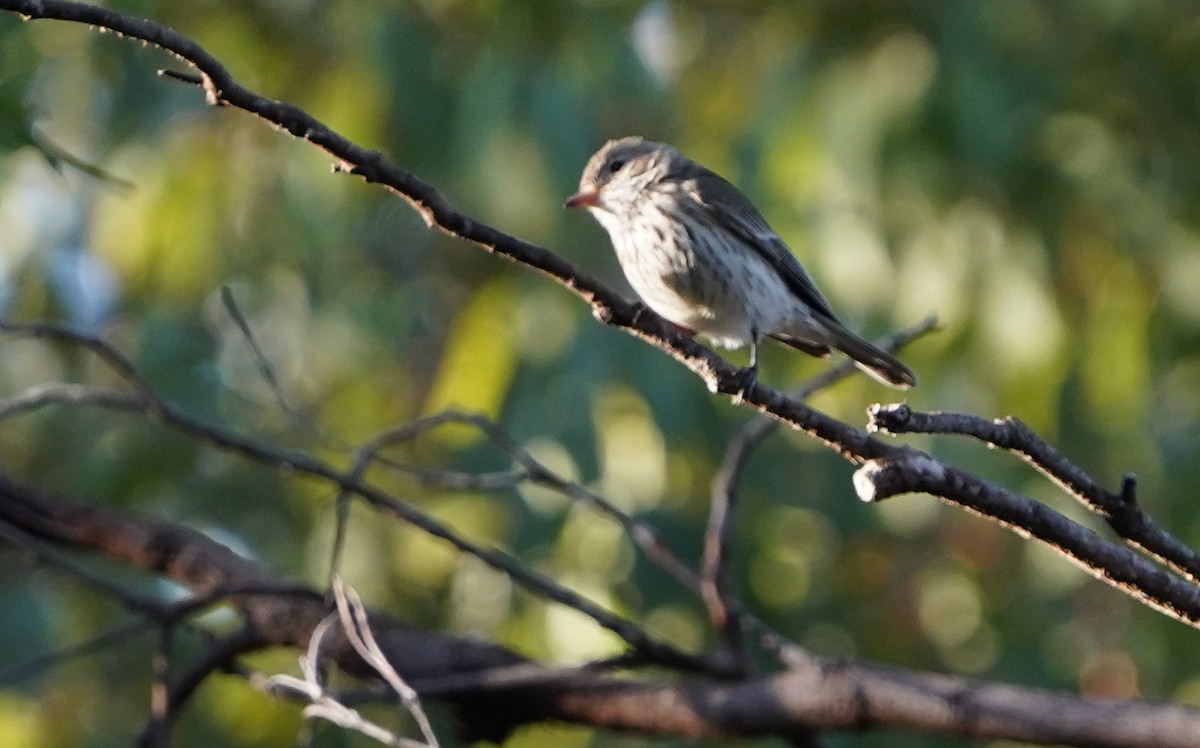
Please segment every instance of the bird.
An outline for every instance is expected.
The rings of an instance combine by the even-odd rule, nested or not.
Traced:
[[[634,136],[609,141],[590,158],[581,175],[578,191],[565,200],[564,208],[585,208],[609,234],[618,261],[632,288],[648,307],[671,323],[727,349],[750,346],[749,366],[741,372],[750,386],[757,378],[760,344],[765,336],[817,357],[827,358],[833,348],[845,354],[862,370],[885,385],[905,390],[917,384],[911,368],[844,327],[804,267],[747,197],[726,179],[684,156],[672,146]]]

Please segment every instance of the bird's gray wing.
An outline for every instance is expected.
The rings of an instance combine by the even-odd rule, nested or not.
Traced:
[[[814,310],[835,321],[837,318],[830,305],[796,257],[751,202],[733,185],[715,173],[699,165],[691,164],[690,184],[686,189],[692,198],[709,209],[719,223],[762,257],[780,276],[796,296]]]

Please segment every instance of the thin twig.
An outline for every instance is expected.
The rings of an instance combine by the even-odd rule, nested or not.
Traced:
[[[156,627],[156,622],[143,615],[124,620],[84,640],[60,649],[33,656],[21,661],[10,663],[0,669],[0,685],[15,684],[36,675],[59,666],[112,648]]]
[[[396,694],[417,723],[427,745],[431,748],[438,748],[439,743],[416,691],[407,684],[389,661],[376,641],[371,628],[367,612],[355,590],[343,584],[340,578],[335,578],[333,582],[334,597],[343,631],[354,649],[384,680]]]
[[[160,737],[167,738],[174,721],[183,707],[205,679],[214,672],[229,669],[237,656],[262,648],[263,643],[251,625],[246,625],[227,635],[210,642],[182,673],[168,681],[166,667],[153,685],[157,692],[161,685],[161,695],[156,696],[150,718],[135,742],[135,746],[152,746]]]
[[[539,595],[577,610],[621,638],[649,663],[675,667],[690,671],[711,672],[722,670],[719,664],[684,652],[670,644],[652,637],[630,620],[617,615],[526,565],[506,552],[470,541],[419,509],[361,481],[353,472],[340,471],[307,453],[278,448],[189,415],[177,406],[160,398],[134,374],[141,387],[139,402],[148,415],[163,424],[187,434],[202,442],[274,468],[285,467],[297,474],[318,478],[360,497],[372,507],[449,543],[458,550],[473,556]],[[56,326],[0,323],[0,329],[16,334],[28,329],[30,335],[40,336],[51,330],[57,340],[78,342],[99,354],[104,361],[122,370],[133,371],[132,364],[114,347],[104,341]],[[111,396],[88,398],[84,405],[104,406],[112,399],[122,409],[131,409],[131,403]],[[41,406],[52,404],[54,399],[42,399]]]
[[[730,611],[728,585],[728,552],[732,538],[733,516],[737,498],[737,483],[752,453],[780,423],[761,414],[749,421],[730,438],[720,465],[711,482],[709,519],[705,535],[699,579],[702,596],[714,626],[721,634],[725,646],[733,657],[744,663],[741,619]],[[805,401],[813,395],[858,371],[852,362],[846,359],[793,390],[789,396],[799,401]],[[893,352],[936,329],[936,318],[930,317],[921,323],[888,336],[878,343],[882,349]],[[773,632],[767,634],[770,642]]]
[[[310,414],[301,411],[290,403],[276,374],[274,367],[259,344],[245,316],[238,305],[230,286],[224,284],[220,290],[220,296],[223,306],[250,349],[257,368],[260,375],[266,383],[280,409],[302,427],[306,431],[323,440],[330,440],[327,436],[319,432]]]
[[[321,675],[321,647],[337,619],[331,615],[322,620],[314,629],[305,655],[299,659],[302,678],[280,674],[267,678],[266,687],[271,692],[296,696],[309,703],[303,714],[310,719],[322,719],[343,728],[356,731],[382,744],[402,748],[432,748],[429,744],[403,737],[365,718],[361,713],[341,702],[325,689]]]
[[[101,339],[59,324],[50,322],[14,323],[0,319],[0,333],[10,334],[37,339],[45,339],[86,348],[100,358],[122,379],[132,386],[136,393],[150,406],[157,400],[147,383],[127,357],[122,354],[109,344]]]
[[[450,424],[471,426],[505,452],[523,471],[491,474],[497,482],[505,486],[524,480],[556,492],[590,507],[618,523],[646,556],[687,589],[698,590],[696,573],[675,554],[654,527],[633,517],[599,495],[578,483],[560,476],[538,460],[497,424],[485,416],[452,410],[416,419],[388,430],[369,441],[361,449],[350,475],[360,478],[368,465],[382,450],[410,440],[428,431]],[[439,480],[426,471],[416,473],[419,478]],[[414,471],[390,461],[388,466],[410,472]],[[451,473],[453,481],[461,480],[461,476]]]
[[[174,627],[170,624],[164,624],[159,627],[159,637],[158,644],[152,657],[152,667],[153,679],[150,690],[150,704],[149,715],[136,745],[146,748],[160,748],[168,744],[172,711],[169,705],[169,685]]]
[[[131,393],[88,385],[71,383],[51,382],[29,387],[17,394],[0,399],[0,420],[30,412],[51,405],[83,405],[123,411],[141,413],[145,412],[145,404],[143,399]]]
[[[72,153],[44,134],[37,126],[30,128],[29,135],[35,146],[56,169],[60,169],[61,164],[66,164],[95,179],[101,183],[106,184],[124,193],[132,192],[136,185],[131,181],[120,177]]]

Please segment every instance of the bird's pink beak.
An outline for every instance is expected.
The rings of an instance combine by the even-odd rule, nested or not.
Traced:
[[[597,207],[599,203],[599,192],[594,190],[585,190],[577,193],[566,199],[563,204],[565,208],[593,207]]]

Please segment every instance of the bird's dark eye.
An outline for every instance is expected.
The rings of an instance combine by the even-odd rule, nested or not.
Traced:
[[[624,159],[617,158],[610,161],[607,169],[610,175],[618,172],[625,166],[626,162]]]

